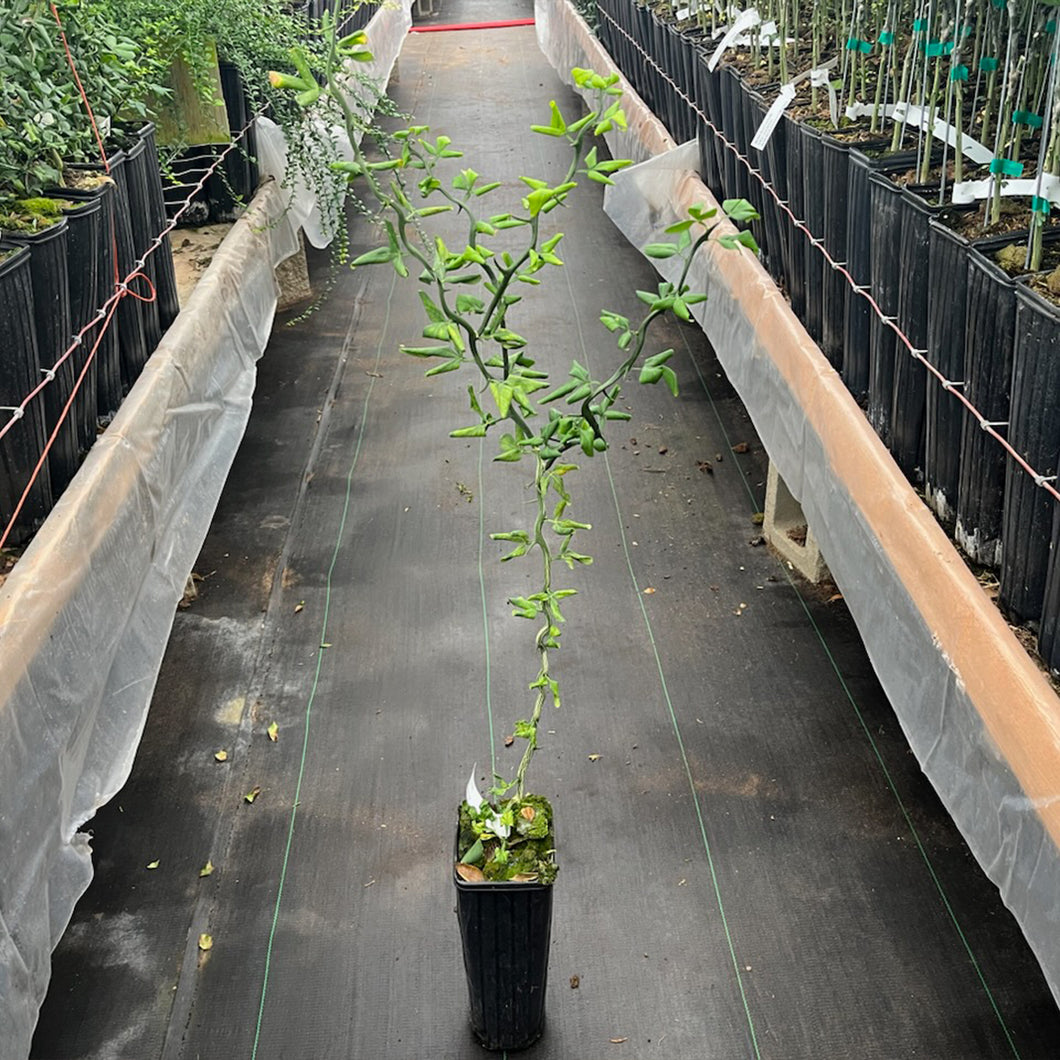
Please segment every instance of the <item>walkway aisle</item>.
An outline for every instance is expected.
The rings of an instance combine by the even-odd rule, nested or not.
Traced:
[[[178,617],[133,780],[95,823],[98,874],[56,956],[54,984],[36,1039],[38,1059],[466,1060],[481,1054],[470,1038],[449,867],[454,809],[473,766],[488,772],[492,729],[501,766],[515,764],[502,738],[525,712],[529,625],[509,620],[505,597],[525,591],[525,571],[500,565],[488,531],[513,527],[527,506],[523,465],[489,465],[494,443],[448,441],[447,430],[467,422],[464,387],[449,375],[430,380],[396,346],[420,338],[417,291],[382,268],[343,273],[325,308],[291,329],[279,326],[264,362],[252,424],[197,569],[202,595]],[[537,1060],[681,1060],[1056,1057],[1060,1020],[1031,955],[921,776],[883,699],[840,600],[794,587],[750,520],[762,503],[765,458],[746,417],[697,331],[673,328],[657,342],[676,347],[682,396],[632,385],[633,420],[607,457],[583,462],[574,517],[594,523],[585,547],[597,558],[568,612],[570,630],[558,663],[566,695],[536,762],[536,786],[558,804],[561,849],[546,1039],[527,1055]],[[467,163],[517,197],[519,174],[557,175],[555,141],[527,133],[556,97],[567,114],[578,107],[539,55],[531,28],[410,36],[395,79],[400,105],[468,149]],[[600,370],[614,350],[596,319],[600,308],[635,314],[634,288],[654,285],[652,270],[594,206],[548,219],[564,229],[565,278],[527,296],[540,320],[518,330],[547,336],[533,353],[552,364],[575,358]]]

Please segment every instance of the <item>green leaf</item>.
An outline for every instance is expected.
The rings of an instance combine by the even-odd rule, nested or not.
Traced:
[[[430,377],[454,371],[459,369],[463,362],[463,358],[457,357],[453,359],[428,370],[424,374],[425,377]]]
[[[451,357],[453,352],[450,346],[435,346],[413,347],[402,345],[400,348],[403,353],[413,356],[425,358],[440,357]]]
[[[663,367],[653,367],[646,365],[641,368],[639,375],[639,382],[643,384],[654,384],[662,377]]]
[[[491,381],[489,387],[499,411],[501,418],[506,418],[509,413],[514,392],[512,386],[506,383],[495,381]]]
[[[365,265],[378,264],[389,262],[393,256],[393,252],[389,246],[387,247],[378,247],[357,257],[350,265],[354,268]]]
[[[482,423],[454,430],[448,433],[450,437],[456,438],[484,437],[487,432],[487,424]]]
[[[441,308],[437,305],[434,302],[426,292],[421,290],[419,296],[430,321],[434,323],[439,323],[447,321],[447,317]]]
[[[677,377],[673,370],[667,366],[663,366],[660,370],[662,376],[671,392],[674,397],[678,397],[678,382]]]
[[[659,259],[664,259],[669,258],[678,253],[678,249],[676,245],[671,243],[653,243],[643,247],[643,253],[650,258]]]
[[[532,740],[536,740],[536,727],[529,721],[520,719],[515,723],[514,734],[517,738]]]
[[[722,204],[722,209],[727,216],[734,221],[745,222],[758,219],[760,215],[751,203],[742,199],[727,199]]]

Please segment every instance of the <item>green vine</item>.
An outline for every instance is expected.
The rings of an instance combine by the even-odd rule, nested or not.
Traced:
[[[527,191],[515,209],[487,210],[500,186],[470,168],[454,169],[463,155],[445,135],[432,137],[427,126],[413,125],[394,134],[381,158],[372,158],[355,144],[353,160],[332,165],[375,203],[381,244],[356,258],[351,266],[389,265],[403,278],[416,273],[426,319],[425,344],[401,347],[410,356],[438,362],[427,369],[428,377],[468,369],[477,381],[466,388],[472,421],[449,432],[455,438],[498,437],[497,462],[533,462],[534,517],[529,525],[492,534],[491,538],[513,546],[501,562],[535,556],[539,564],[536,592],[510,598],[513,615],[537,624],[534,644],[538,660],[529,716],[516,722],[514,736],[525,743],[514,777],[496,776],[489,801],[476,799],[472,784],[465,809],[473,823],[475,842],[461,852],[462,863],[481,863],[488,878],[511,878],[511,851],[526,838],[527,828],[541,829],[526,786],[528,769],[539,744],[540,724],[546,703],[560,706],[560,684],[551,667],[551,653],[559,648],[564,624],[563,602],[577,592],[554,581],[557,562],[571,569],[593,562],[574,542],[591,524],[570,518],[569,476],[579,467],[568,459],[578,450],[587,459],[607,450],[606,424],[631,418],[617,403],[624,384],[634,371],[643,385],[663,381],[675,396],[679,385],[669,362],[674,350],[647,353],[650,326],[666,314],[690,322],[692,307],[707,297],[691,290],[687,279],[694,256],[711,236],[729,249],[739,244],[758,250],[749,231],[716,235],[717,209],[693,206],[688,217],[667,229],[673,240],[649,245],[644,252],[654,258],[678,257],[684,262],[677,280],[637,294],[646,307],[638,322],[608,310],[599,317],[616,342],[618,363],[600,380],[575,360],[557,386],[529,354],[530,340],[515,330],[510,316],[521,301],[519,285],[540,285],[547,274],[564,266],[557,253],[564,234],[543,235],[541,218],[567,203],[582,179],[610,185],[612,175],[631,163],[604,158],[595,141],[612,129],[626,127],[618,78],[575,68],[573,81],[592,99],[587,113],[570,121],[552,101],[548,124],[531,126],[533,132],[559,140],[566,146],[569,160],[564,177],[554,183],[527,176],[520,178]],[[358,120],[344,90],[343,69],[367,54],[363,32],[331,43],[321,80],[309,74],[306,54],[294,52],[295,74],[272,74],[273,82],[296,94],[303,106],[314,106],[327,95],[353,133]],[[463,219],[463,245],[450,246],[428,227],[432,216],[456,215]],[[758,217],[745,200],[726,201],[724,213],[738,222]],[[502,250],[492,244],[500,233],[523,233],[517,250]]]

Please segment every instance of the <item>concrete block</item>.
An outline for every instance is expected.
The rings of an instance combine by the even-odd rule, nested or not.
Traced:
[[[799,503],[791,494],[771,460],[768,471],[763,531],[767,541],[782,558],[789,562],[800,575],[815,585],[830,576],[828,569]]]

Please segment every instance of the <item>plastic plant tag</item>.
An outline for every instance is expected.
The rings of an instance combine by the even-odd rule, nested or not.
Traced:
[[[780,92],[764,116],[749,146],[761,152],[765,148],[782,117],[784,112],[795,98],[796,90],[794,83],[788,83],[781,87]]]
[[[1045,201],[1060,206],[1060,177],[1049,173],[1040,177],[1040,189],[1038,178],[1006,180],[1001,182],[1000,194],[1004,196],[1017,197],[1026,197]],[[965,181],[954,184],[952,188],[952,202],[956,204],[966,204],[985,199],[993,195],[995,179],[991,178],[981,180]]]
[[[904,102],[899,102],[881,107],[882,114],[896,122],[902,122],[924,129],[927,121],[927,109]],[[977,164],[984,165],[989,164],[994,157],[992,151],[973,138],[964,133],[961,139],[961,153]],[[936,115],[933,123],[932,134],[935,138],[943,140],[956,149],[957,142],[957,129]],[[859,117],[872,115],[874,108],[872,104],[856,103],[846,108],[846,116],[853,120]]]
[[[683,21],[691,16],[691,7],[685,6],[678,9],[675,14],[675,20],[679,22]]]
[[[829,85],[828,72],[838,61],[837,57],[820,67],[805,71],[781,87],[779,95],[766,113],[751,142],[751,146],[760,151],[764,149],[780,120],[782,115],[796,95],[796,86],[808,77],[816,88]]]
[[[708,62],[708,68],[712,73],[719,64],[724,53],[741,34],[759,24],[761,20],[756,9],[752,8],[742,12],[726,32]]]
[[[466,789],[465,798],[468,804],[477,813],[485,803],[475,783],[475,773],[478,767],[476,763],[469,778]],[[494,813],[490,819],[485,822],[486,828],[495,835],[502,839],[507,838],[510,832],[510,827],[502,822],[500,816]]]
[[[473,810],[478,811],[484,801],[477,787],[475,780],[475,773],[477,770],[477,763],[476,763],[468,780],[465,797],[468,804]]]

